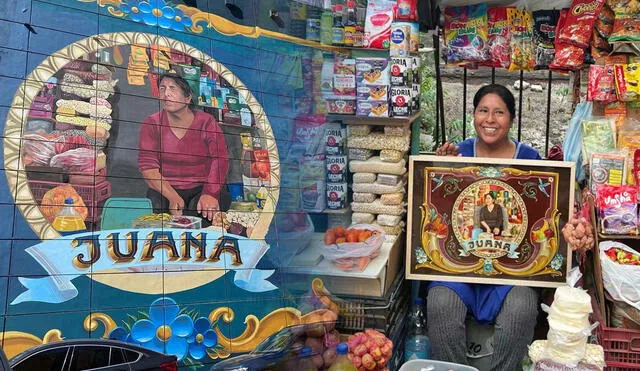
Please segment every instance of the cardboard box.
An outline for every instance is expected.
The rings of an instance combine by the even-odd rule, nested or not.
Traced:
[[[386,58],[356,58],[356,80],[357,86],[370,85],[390,85],[390,71],[389,60]]]
[[[389,117],[389,105],[387,100],[373,101],[370,100],[366,101],[357,101],[357,109],[356,114],[357,116],[376,117]]]
[[[389,100],[389,85],[365,85],[363,86],[357,86],[357,98],[359,101],[374,100],[372,101],[379,100]]]

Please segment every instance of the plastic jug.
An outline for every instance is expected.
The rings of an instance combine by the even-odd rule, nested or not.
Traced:
[[[337,355],[336,359],[327,371],[357,371],[356,367],[355,367],[347,357],[348,349],[348,345],[345,343],[339,343],[336,350]]]
[[[62,236],[85,232],[87,229],[82,217],[74,208],[74,202],[72,198],[66,198],[63,207],[56,216],[52,224],[53,228],[57,230]]]

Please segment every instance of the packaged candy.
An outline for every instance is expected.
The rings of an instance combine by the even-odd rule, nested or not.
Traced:
[[[583,138],[583,144],[582,148],[583,154],[583,159],[589,160],[594,153],[606,153],[614,151],[616,148],[616,132],[614,120],[607,118],[592,118],[594,119],[584,120],[581,123]]]
[[[549,66],[550,69],[557,70],[577,70],[583,67],[584,61],[585,53],[583,48],[579,47],[559,41],[556,36],[555,47],[555,53],[553,62]],[[560,13],[556,29],[556,35],[558,35],[565,26],[568,12],[567,10],[561,10]]]
[[[601,231],[607,234],[636,234],[638,217],[637,212],[637,192],[635,187],[627,185],[616,186],[604,185],[598,185],[596,191],[596,200],[599,211]]]
[[[555,52],[554,43],[556,27],[559,15],[559,11],[555,10],[539,10],[533,12],[534,28],[535,56],[535,69],[546,69],[553,60]]]
[[[589,71],[588,83],[587,100],[590,101],[594,101],[606,103],[610,103],[617,100],[614,72],[614,67],[610,65],[605,66],[597,65],[591,65]]]
[[[487,5],[484,3],[481,4],[458,7],[445,7],[445,56],[448,64],[458,65],[467,62],[481,62],[486,60],[485,46],[487,42],[487,35],[488,31],[487,20]]]
[[[533,33],[532,13],[524,9],[508,8],[507,13],[511,33],[510,38],[511,60],[509,67],[509,71],[520,70],[534,70]]]
[[[561,29],[557,39],[562,42],[567,43],[584,48],[588,47],[597,16],[604,4],[605,0],[574,0],[567,15],[566,26]]]
[[[488,9],[488,39],[487,43],[488,59],[483,65],[488,67],[505,68],[505,69],[509,67],[511,55],[510,46],[510,34],[507,13],[507,7],[496,7]]]
[[[617,154],[613,153],[609,154],[601,154],[597,153],[592,155],[590,162],[590,167],[589,190],[595,195],[597,187],[604,184],[611,185],[623,185],[626,179],[627,165],[626,167],[627,157],[625,154]]]

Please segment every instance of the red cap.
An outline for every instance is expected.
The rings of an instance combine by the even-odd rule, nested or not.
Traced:
[[[343,10],[343,6],[340,4],[336,4],[335,7],[335,11],[338,11],[339,12]]]
[[[347,7],[352,8],[356,7],[355,6],[355,1],[351,0],[347,1]]]

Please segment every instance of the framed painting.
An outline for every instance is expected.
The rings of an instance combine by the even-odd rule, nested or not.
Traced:
[[[407,279],[547,287],[557,287],[565,284],[567,273],[571,266],[571,254],[560,230],[573,213],[575,166],[572,162],[428,156],[411,156],[409,168],[409,196],[406,271]]]

